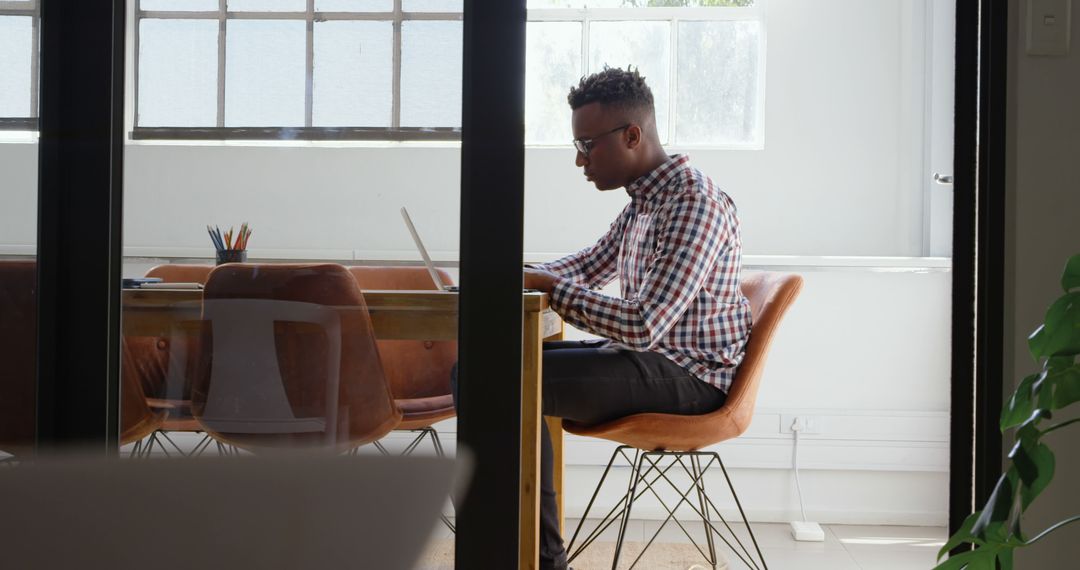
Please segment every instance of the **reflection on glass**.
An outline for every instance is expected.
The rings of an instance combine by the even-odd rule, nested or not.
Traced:
[[[401,125],[408,127],[461,127],[462,34],[462,21],[406,21],[402,23],[401,116]]]
[[[215,126],[217,114],[217,50],[218,22],[214,20],[173,20],[145,19],[140,21],[140,32],[138,74],[139,103],[137,125],[150,127],[169,126],[184,127]]]
[[[526,103],[526,142],[533,144],[566,144],[573,138],[570,125],[570,110],[565,99],[571,86],[576,85],[582,74],[581,65],[581,41],[582,25],[578,22],[529,22],[527,26]]]
[[[306,39],[305,22],[280,20],[230,20],[227,34],[225,104],[225,127],[261,126],[303,126],[305,122],[305,45]]]
[[[621,22],[594,22],[590,24],[590,71],[595,72],[601,70],[606,66],[626,69],[629,65],[637,68],[645,78],[653,92],[658,132],[662,142],[666,142],[668,130],[670,35],[671,31],[669,22],[643,21],[625,21]]]
[[[0,376],[0,462],[32,453],[35,439],[37,309],[36,260],[31,259],[0,259],[0,359],[4,364],[4,372]],[[35,188],[19,188],[18,193],[31,193]],[[4,201],[12,200],[15,196],[5,195]]]
[[[760,23],[751,21],[716,21],[712,22],[679,22],[677,88],[678,97],[676,139],[681,143],[750,143],[756,140],[758,112],[758,54]]]
[[[393,29],[391,22],[328,21],[314,23],[313,126],[344,126],[389,127],[392,119]]]
[[[24,16],[0,16],[0,117],[31,117],[31,106],[32,24],[32,18]]]

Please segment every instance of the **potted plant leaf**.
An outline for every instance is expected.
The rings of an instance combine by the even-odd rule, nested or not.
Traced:
[[[1080,417],[1065,419],[1058,417],[1070,406],[1080,400],[1080,365],[1076,362],[1080,349],[1080,254],[1069,258],[1061,282],[1064,294],[1051,305],[1042,324],[1028,338],[1029,349],[1034,359],[1042,365],[1041,371],[1024,378],[1003,407],[1000,422],[1001,431],[1015,431],[1015,443],[1008,455],[1007,468],[983,508],[971,514],[939,552],[939,560],[954,548],[964,543],[972,544],[973,548],[941,562],[934,570],[1011,570],[1015,549],[1031,546],[1050,533],[1080,519],[1079,514],[1060,521],[1030,537],[1022,529],[1023,514],[1054,477],[1055,456],[1043,439],[1047,434],[1080,421]]]

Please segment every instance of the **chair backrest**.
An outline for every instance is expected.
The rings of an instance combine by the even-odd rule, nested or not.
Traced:
[[[170,337],[145,336],[141,337],[125,336],[123,340],[123,351],[132,357],[126,361],[127,371],[136,376],[145,394],[152,397],[176,401],[186,400],[189,389],[184,385],[187,377],[186,370],[194,366],[199,348],[198,336],[187,335]],[[149,269],[144,276],[161,278],[164,283],[205,283],[214,266],[206,264],[162,264]],[[172,351],[171,343],[178,339],[185,343],[182,351]],[[178,360],[176,352],[182,352],[185,358]]]
[[[36,260],[2,260],[0,264],[0,360],[3,364],[3,372],[0,376],[0,450],[24,457],[33,451],[35,438],[37,331]],[[125,352],[121,375],[121,443],[126,444],[147,436],[160,426],[162,417],[151,410],[146,403],[143,391],[131,369],[136,366]]]
[[[203,360],[192,381],[192,414],[217,438],[253,449],[296,447],[347,449],[378,439],[393,429],[402,419],[383,373],[370,318],[360,289],[348,270],[337,264],[227,264],[213,269],[204,288],[204,316],[207,321],[207,335],[201,342]]]
[[[165,264],[152,267],[144,276],[161,278],[164,283],[198,283],[205,284],[210,273],[215,267],[211,265],[195,264]]]
[[[400,399],[423,398],[451,394],[450,371],[457,359],[457,342],[449,341],[379,340],[378,346],[384,369],[395,397]],[[432,290],[436,288],[425,267],[355,266],[348,269],[363,290]],[[440,277],[446,285],[452,283],[451,276],[439,268]]]
[[[17,455],[24,455],[33,450],[35,435],[37,315],[36,292],[36,261],[2,260],[0,264],[0,361],[3,367],[0,373],[0,450]]]
[[[783,317],[799,294],[804,283],[800,275],[769,272],[744,272],[741,283],[743,293],[749,300],[753,316],[752,332],[745,348],[745,354],[734,379],[725,403],[719,413],[728,417],[736,432],[732,436],[743,433],[750,426],[762,374],[774,335]]]

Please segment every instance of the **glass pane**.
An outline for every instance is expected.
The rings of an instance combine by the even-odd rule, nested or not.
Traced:
[[[218,11],[219,7],[218,0],[140,0],[139,6],[141,10],[149,11]]]
[[[138,83],[138,104],[137,127],[214,127],[217,120],[217,70],[218,22],[214,20],[177,20],[145,19],[140,21],[140,33]]]
[[[751,21],[729,21],[695,22],[680,22],[677,82],[678,100],[676,126],[676,140],[680,143],[753,143],[757,138],[759,106],[758,71],[760,36],[760,23]]]
[[[315,5],[315,11],[336,12],[383,12],[393,10],[393,0],[316,0]]]
[[[463,12],[463,0],[403,0],[402,5],[403,12]]]
[[[315,23],[314,50],[313,126],[361,126],[390,127],[392,122],[393,42],[393,27],[391,22],[329,21]]]
[[[568,144],[573,137],[570,122],[571,111],[567,102],[567,95],[571,86],[576,85],[582,74],[581,49],[582,24],[578,22],[528,22],[527,27],[526,106],[526,142],[532,144]]]
[[[624,21],[620,22],[594,22],[590,24],[590,74],[602,70],[605,66],[621,68],[632,66],[638,69],[653,92],[658,132],[662,142],[666,142],[668,132],[670,37],[670,24],[666,22],[644,21]]]
[[[32,18],[20,16],[0,16],[0,117],[29,117],[34,115],[31,105],[31,68],[33,43],[32,36]]]
[[[305,22],[280,20],[230,20],[227,27],[225,126],[303,126],[305,110],[305,45],[306,39]]]
[[[413,127],[461,127],[462,34],[462,23],[442,21],[405,21],[402,26],[401,125]]]
[[[227,0],[227,9],[230,11],[250,11],[273,12],[301,12],[306,11],[306,0]]]

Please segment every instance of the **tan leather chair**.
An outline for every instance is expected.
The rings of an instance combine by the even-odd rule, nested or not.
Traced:
[[[397,403],[404,416],[397,430],[415,430],[421,432],[407,448],[411,450],[426,436],[431,437],[437,453],[441,456],[443,452],[437,433],[431,426],[455,415],[450,383],[450,371],[457,359],[457,343],[450,341],[379,340],[377,344],[385,372]],[[432,290],[436,288],[425,267],[411,267],[356,266],[348,268],[362,290]],[[452,282],[450,275],[439,269],[440,278],[447,284]]]
[[[0,260],[0,359],[4,364],[3,374],[0,378],[0,449],[19,458],[32,454],[35,442],[37,330],[37,289],[36,260]],[[148,406],[142,389],[134,375],[128,373],[133,363],[126,355],[122,360],[120,445],[142,441],[157,430],[164,420],[164,413],[153,410]],[[144,454],[147,447],[138,442],[132,452],[133,457]]]
[[[204,288],[203,316],[206,323],[198,367],[192,383],[192,413],[206,432],[220,441],[258,452],[283,448],[319,448],[340,452],[377,440],[396,427],[402,419],[384,375],[364,297],[354,278],[344,267],[334,264],[226,264],[213,269]]]
[[[614,453],[570,542],[571,561],[595,540],[598,533],[620,518],[620,530],[612,568],[617,566],[622,543],[633,502],[648,490],[663,502],[653,487],[665,480],[664,485],[676,486],[667,474],[669,469],[684,470],[689,480],[689,489],[677,505],[668,512],[674,512],[685,502],[703,521],[710,555],[706,559],[715,567],[717,560],[713,535],[717,534],[749,568],[766,567],[754,535],[719,455],[701,449],[740,436],[750,425],[763,370],[772,340],[781,320],[801,290],[803,281],[799,275],[761,272],[745,272],[742,279],[742,291],[749,301],[754,319],[744,358],[738,369],[724,405],[714,412],[700,415],[684,415],[649,413],[638,414],[591,426],[567,420],[563,421],[564,429],[573,434],[607,439],[622,444]],[[704,474],[714,461],[719,464],[741,514],[761,566],[753,558],[748,549],[734,532],[729,533],[735,545],[711,523],[714,514],[730,532],[730,527],[705,493]],[[573,546],[612,465],[620,455],[630,461],[633,467],[632,481],[626,494],[575,551]],[[634,451],[634,460],[629,459],[628,451]],[[696,493],[697,501],[689,499]]]
[[[169,337],[148,336],[144,337],[124,336],[123,343],[125,368],[124,373],[135,377],[147,396],[147,401],[152,409],[166,412],[165,419],[158,433],[153,434],[147,445],[151,447],[156,444],[167,454],[174,452],[181,455],[200,454],[213,442],[208,436],[201,439],[190,449],[184,449],[168,435],[173,432],[202,433],[201,428],[190,414],[190,370],[198,360],[199,336],[190,334],[182,334],[178,331],[176,335]],[[215,266],[207,264],[163,264],[151,268],[144,276],[160,278],[164,283],[204,283]],[[184,342],[183,350],[172,351],[172,342]]]

